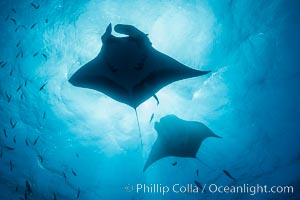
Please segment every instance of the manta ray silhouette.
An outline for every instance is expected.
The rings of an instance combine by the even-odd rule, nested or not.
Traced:
[[[92,89],[96,90],[103,93],[117,101],[124,103],[135,109],[142,103],[151,97],[162,88],[171,83],[179,80],[204,75],[211,71],[201,71],[190,68],[180,63],[174,59],[154,49],[146,34],[145,34],[133,26],[129,25],[118,24],[113,28],[116,32],[127,35],[126,37],[116,37],[111,34],[112,28],[110,23],[105,32],[101,38],[103,44],[99,54],[92,60],[86,64],[71,76],[69,82],[75,86]]]
[[[168,115],[160,119],[160,122],[155,122],[155,129],[157,132],[158,136],[152,148],[144,167],[144,171],[152,164],[160,159],[170,156],[181,157],[186,157],[195,158],[198,151],[203,140],[209,137],[214,137],[221,138],[214,134],[208,127],[203,124],[199,122],[193,121],[186,121],[181,119],[174,115]]]

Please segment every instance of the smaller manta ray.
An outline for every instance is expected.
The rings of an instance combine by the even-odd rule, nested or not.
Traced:
[[[203,124],[199,122],[193,121],[186,121],[181,119],[174,115],[168,115],[160,119],[160,122],[155,122],[155,129],[157,132],[158,136],[153,146],[149,156],[146,162],[144,167],[144,171],[152,164],[157,161],[168,156],[196,158],[197,153],[203,140],[209,137],[214,137],[221,138],[214,134],[208,127]]]
[[[113,28],[117,32],[128,36],[122,37],[116,37],[111,34],[112,28],[110,23],[105,32],[101,37],[102,43],[102,47],[97,57],[92,60],[83,66],[70,77],[69,82],[74,86],[92,89],[103,93],[117,101],[124,103],[135,109],[142,103],[153,96],[159,102],[155,95],[160,89],[173,82],[188,78],[200,76],[208,73],[211,71],[201,71],[190,68],[184,65],[172,58],[154,49],[147,35],[131,25],[118,24]]]

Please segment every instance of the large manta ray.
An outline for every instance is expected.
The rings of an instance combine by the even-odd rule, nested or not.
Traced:
[[[103,44],[100,53],[92,60],[80,68],[68,81],[75,86],[87,88],[96,90],[105,94],[119,102],[125,103],[135,109],[142,103],[151,97],[162,88],[172,82],[187,78],[195,77],[209,73],[209,71],[201,71],[190,68],[180,63],[174,59],[160,52],[153,48],[146,34],[145,34],[133,26],[129,25],[118,24],[113,28],[116,32],[127,35],[126,37],[114,37],[111,33],[113,29],[110,23],[105,32],[101,38]]]
[[[204,140],[209,137],[220,137],[214,134],[208,127],[201,123],[196,121],[186,121],[181,119],[174,115],[168,115],[160,119],[160,122],[155,122],[155,129],[157,132],[158,136],[152,148],[144,167],[144,171],[152,164],[157,161],[161,159],[169,156],[182,157],[196,158],[196,155],[203,141]]]

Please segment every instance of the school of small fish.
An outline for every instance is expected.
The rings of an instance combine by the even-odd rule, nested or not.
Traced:
[[[10,157],[9,161],[7,164],[7,170],[12,174],[18,171],[18,167],[15,163],[12,153],[19,150],[17,144],[21,144],[22,142],[19,138],[23,137],[17,134],[18,127],[23,123],[12,117],[8,117],[8,121],[3,123],[3,136],[0,134],[0,158],[6,157]],[[17,69],[16,62],[22,62],[22,59],[28,58],[30,57],[34,59],[43,59],[45,63],[49,57],[45,51],[41,50],[31,51],[23,47],[23,37],[21,36],[14,46],[17,53],[12,61],[1,58],[0,63],[0,73],[5,73],[5,70],[8,69],[8,76],[13,77]],[[36,84],[40,86],[35,90],[41,93],[47,89],[47,82],[31,84],[35,82],[34,80],[18,78],[19,84],[15,89],[15,93],[6,91],[4,91],[5,102],[9,104],[14,101],[21,100],[25,100],[28,87],[35,87]],[[13,27],[13,31],[19,34],[24,33],[25,35],[27,31],[32,31],[44,23],[44,25],[49,23],[49,19],[47,18],[40,22],[34,22],[30,24],[21,24],[18,20],[18,10],[15,8],[11,8],[10,11],[4,20],[7,23],[11,23]],[[20,195],[19,199],[30,200],[34,192],[35,186],[30,183],[35,180],[25,179],[23,187],[19,184],[15,186],[14,191]],[[23,144],[29,148],[36,149],[44,143],[42,136],[40,135],[32,136],[28,135],[24,137]],[[74,168],[70,167],[68,172],[62,169],[61,176],[67,182],[67,173],[73,174],[74,177],[78,176],[78,172]],[[41,8],[41,4],[34,2],[29,3],[28,7],[32,12],[36,12]],[[74,189],[75,200],[80,198],[81,189],[78,187]],[[45,159],[42,154],[38,153],[35,155],[41,164]],[[55,200],[60,198],[57,192],[53,191],[51,199]],[[46,121],[46,111],[42,111],[40,114],[41,119]],[[76,151],[75,155],[79,159],[79,154]],[[20,189],[24,187],[24,190]]]

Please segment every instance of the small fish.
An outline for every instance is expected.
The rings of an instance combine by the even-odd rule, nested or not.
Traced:
[[[38,24],[36,23],[32,24],[33,25],[29,28],[32,29]]]
[[[10,125],[12,126],[14,124],[12,118],[10,118]]]
[[[36,9],[39,9],[40,5],[39,4],[37,5],[33,3],[30,3],[30,5]]]
[[[14,129],[16,127],[17,123],[17,120],[15,123],[11,124],[11,128]]]
[[[78,188],[77,195],[77,199],[79,199],[80,193],[80,188]]]
[[[9,104],[10,100],[11,101],[12,96],[10,94],[9,96],[7,92],[6,91],[6,96]]]
[[[63,172],[63,176],[66,181],[67,177],[65,173],[66,172]]]
[[[35,52],[33,55],[33,57],[37,56],[39,53],[40,52]]]
[[[46,112],[44,110],[43,115],[43,119],[47,118],[46,117]]]
[[[21,55],[22,51],[21,49],[16,56],[17,59],[20,55]]]
[[[16,127],[17,123],[17,121],[13,124],[12,124],[11,128],[14,129]]]
[[[18,192],[18,184],[15,189],[16,192]]]
[[[15,19],[14,18],[10,18],[11,21],[16,25],[17,25],[17,23]]]
[[[10,169],[11,173],[13,169],[13,165],[11,159],[10,161]]]
[[[1,68],[4,68],[7,64],[7,62],[5,62],[1,64]]]
[[[176,166],[177,164],[177,162],[175,162],[171,164],[173,165],[171,166]]]
[[[3,130],[5,138],[6,137],[7,138],[8,137],[7,134],[5,127]]]
[[[11,77],[13,74],[13,68],[11,68],[10,75]]]
[[[22,87],[22,84],[20,84],[16,91],[18,92]]]
[[[38,153],[38,157],[41,163],[43,163],[43,157],[39,154]]]
[[[24,200],[28,200],[27,191],[25,191],[24,196]]]
[[[32,193],[32,189],[31,184],[27,179],[25,183],[26,189],[26,194],[27,192],[30,196]]]
[[[27,30],[27,27],[24,25],[18,25],[15,30],[16,33],[19,29],[19,28],[23,28],[23,29]]]
[[[57,200],[56,194],[54,192],[53,195],[53,200]]]
[[[155,93],[153,96],[157,102],[157,105],[159,105],[159,100],[157,96],[156,95]]]
[[[202,190],[203,192],[203,187],[202,186],[199,182],[195,180],[194,182],[196,186]],[[204,192],[205,192],[205,191],[204,190]]]
[[[71,168],[72,174],[75,176],[77,176],[77,173],[73,170],[75,169]]]
[[[238,181],[226,170],[223,170],[224,174],[228,176],[228,177],[234,181]]]
[[[76,157],[79,158],[79,154],[77,153],[75,153]]]
[[[47,55],[43,53],[43,55],[42,53],[43,57],[47,60]]]
[[[46,85],[48,83],[46,83],[42,85],[39,90],[42,91]]]
[[[16,14],[16,9],[12,8],[11,10]]]
[[[29,143],[27,137],[25,140],[26,145],[29,146]]]
[[[197,169],[196,174],[198,177],[199,173],[199,169]]]
[[[5,20],[6,22],[9,18],[9,15],[7,15],[7,18],[6,16]]]
[[[16,145],[16,134],[13,139],[13,141]]]
[[[150,124],[151,123],[154,117],[154,113],[153,112],[150,118],[149,123]]]
[[[39,139],[39,137],[38,135],[36,139],[35,139],[33,144],[36,145]]]
[[[45,23],[48,23],[48,17],[45,21]]]
[[[1,147],[0,152],[0,158],[4,157],[3,156],[3,151]]]
[[[25,84],[25,88],[27,86],[28,80],[26,80],[24,86]]]
[[[12,150],[16,149],[15,148],[5,145],[5,148],[12,151]]]
[[[20,39],[16,45],[16,47],[20,47],[19,46],[21,42]]]
[[[21,27],[25,29],[25,30],[29,29],[24,25],[18,25]]]
[[[20,97],[21,99],[22,100],[24,96],[24,93],[22,93]]]

